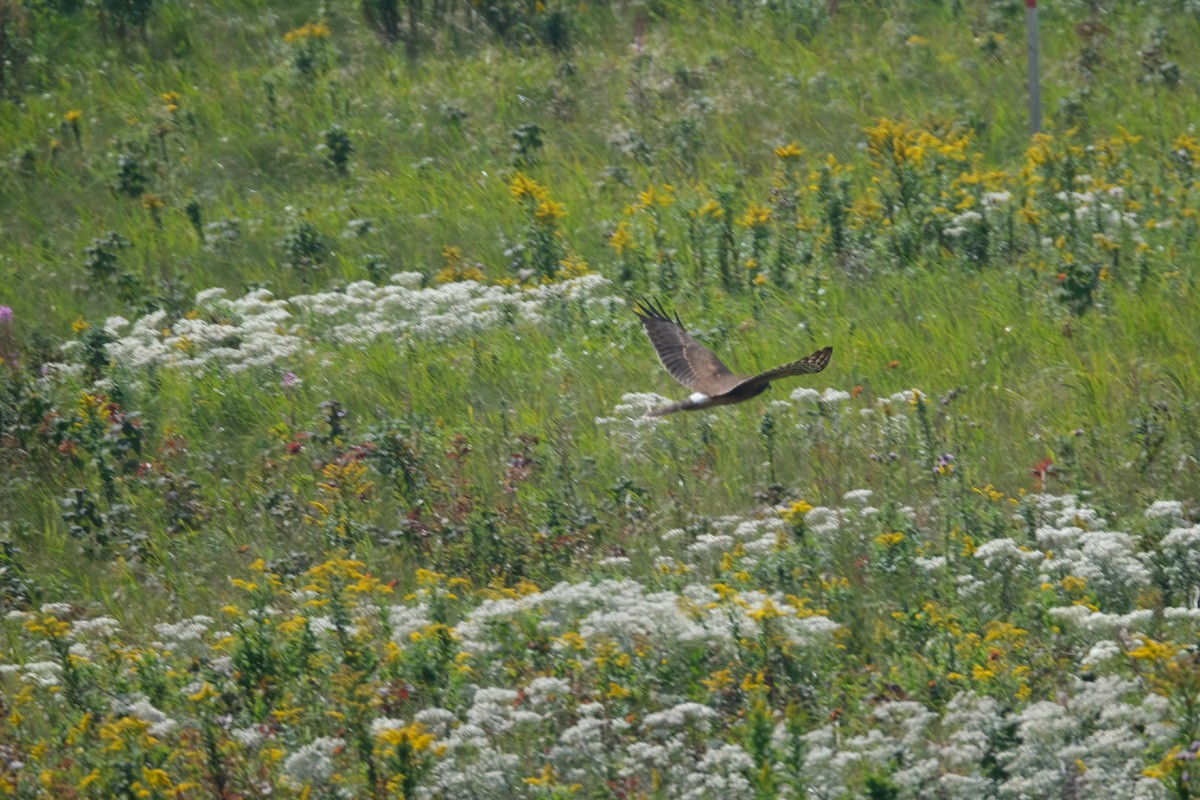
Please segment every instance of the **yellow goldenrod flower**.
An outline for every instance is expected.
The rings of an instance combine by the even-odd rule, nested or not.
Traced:
[[[804,152],[795,142],[791,142],[785,145],[777,147],[774,152],[776,156],[782,160],[795,160],[801,158]]]
[[[152,788],[162,790],[168,791],[172,788],[173,784],[168,774],[160,768],[152,768],[147,766],[143,766],[142,771],[142,778],[143,782]]]
[[[727,668],[715,671],[707,678],[701,679],[701,683],[712,692],[719,692],[734,685],[734,680],[731,669]]]
[[[772,213],[771,208],[752,202],[742,216],[737,219],[738,224],[744,227],[753,227],[765,225],[771,219]]]
[[[569,631],[554,639],[556,641],[576,651],[584,651],[587,647],[587,642],[585,638],[577,632],[573,631]]]
[[[605,698],[618,700],[630,697],[633,693],[631,690],[621,686],[615,682],[610,682],[610,686],[605,694]]]
[[[640,192],[638,197],[640,208],[650,208],[656,206],[663,208],[669,207],[674,201],[674,187],[669,184],[662,184],[657,189],[652,183],[645,191]]]
[[[519,596],[524,596],[532,594],[540,593],[540,589],[536,584],[529,580],[522,578],[512,588],[516,591]]]
[[[748,616],[752,619],[759,621],[774,619],[784,616],[784,612],[776,605],[772,599],[767,597],[759,608],[749,612]]]
[[[447,577],[446,574],[422,568],[418,568],[416,572],[416,577],[418,585],[425,586],[435,586],[445,581]]]
[[[592,273],[585,260],[573,255],[559,261],[560,269],[556,272],[555,277],[562,280],[585,276]]]
[[[552,201],[548,199],[543,199],[538,205],[534,212],[534,216],[537,221],[544,225],[549,225],[566,216],[566,212],[564,206],[560,203]]]
[[[609,240],[608,245],[619,255],[623,255],[626,250],[635,248],[636,244],[631,233],[628,224],[624,221],[619,222]]]
[[[527,198],[540,202],[549,198],[549,193],[547,189],[519,171],[510,184],[510,192],[515,199],[520,200]]]
[[[1071,575],[1067,575],[1060,581],[1063,589],[1072,594],[1077,594],[1081,593],[1086,589],[1087,583],[1087,578]]]
[[[903,541],[905,537],[903,533],[899,532],[883,533],[875,537],[874,541],[883,547],[889,549],[898,545]]]
[[[1158,642],[1148,637],[1142,636],[1143,644],[1127,653],[1133,659],[1161,662],[1165,663],[1171,661],[1180,650],[1181,646],[1169,641]]]
[[[284,41],[289,43],[317,39],[323,39],[329,37],[330,30],[325,22],[316,23],[308,22],[302,27],[289,31],[284,34]]]
[[[761,670],[746,674],[741,682],[741,689],[746,692],[762,691],[766,689],[765,673]]]
[[[545,764],[537,775],[524,778],[525,783],[532,786],[552,786],[555,781],[554,770],[550,764]]]

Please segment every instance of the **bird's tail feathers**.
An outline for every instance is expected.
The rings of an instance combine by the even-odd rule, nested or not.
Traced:
[[[689,399],[652,409],[648,410],[645,415],[647,417],[660,417],[669,414],[681,411],[690,410],[697,405]]]

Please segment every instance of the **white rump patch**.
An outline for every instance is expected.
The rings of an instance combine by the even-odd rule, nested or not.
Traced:
[[[710,399],[709,396],[700,392],[695,392],[689,396],[689,401],[696,404],[702,403]]]

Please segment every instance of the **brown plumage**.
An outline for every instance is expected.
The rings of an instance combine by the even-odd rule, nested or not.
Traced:
[[[824,369],[830,361],[832,347],[826,347],[802,359],[748,377],[736,375],[711,351],[699,343],[685,331],[677,315],[672,319],[660,304],[656,305],[646,300],[640,300],[633,309],[644,327],[661,361],[673,378],[683,385],[693,390],[694,394],[686,400],[648,411],[647,416],[655,417],[679,411],[697,410],[745,401],[759,395],[775,380],[795,375],[815,373]]]

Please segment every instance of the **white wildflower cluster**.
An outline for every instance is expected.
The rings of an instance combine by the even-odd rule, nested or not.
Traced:
[[[571,686],[567,681],[560,678],[541,676],[532,680],[525,690],[527,699],[532,707],[543,709],[555,708],[563,704],[572,695]]]
[[[596,425],[602,427],[618,449],[626,456],[637,457],[644,452],[647,440],[663,423],[664,419],[660,417],[650,417],[645,414],[653,408],[666,405],[672,402],[669,398],[653,393],[625,393],[618,404],[614,406],[610,416],[597,417],[594,421]]]
[[[267,289],[255,290],[236,300],[225,300],[223,289],[211,289],[200,293],[196,299],[196,314],[178,320],[168,325],[166,311],[153,312],[131,323],[122,317],[110,317],[105,324],[106,331],[117,339],[108,345],[109,356],[118,363],[131,367],[165,365],[192,370],[219,365],[236,371],[258,366],[269,366],[286,360],[302,350],[303,341],[291,325],[287,300],[275,300]]]
[[[709,736],[716,714],[705,706],[686,702],[647,716],[640,727],[638,741],[629,744],[622,753],[618,774],[631,785],[651,785],[662,782],[668,791],[667,797],[690,798],[753,798],[748,776],[754,765],[750,756],[739,745],[712,741]]]
[[[902,798],[940,797],[967,800],[973,798],[1100,797],[1140,800],[1168,797],[1162,783],[1142,775],[1146,745],[1168,743],[1173,726],[1167,700],[1120,678],[1101,678],[1093,682],[1077,681],[1071,693],[1056,702],[1037,702],[1015,715],[992,698],[965,691],[954,696],[940,715],[917,703],[905,701],[884,704],[876,709],[872,726],[865,734],[841,738],[834,724],[807,733],[804,771],[809,783],[808,798],[827,800],[848,796],[854,777],[879,764],[891,764],[890,778]],[[1002,765],[1003,770],[989,769],[986,764]],[[786,734],[776,730],[777,742]]]
[[[1148,554],[1139,552],[1137,540],[1126,532],[1088,531],[1075,527],[1056,528],[1044,527],[1038,530],[1036,536],[1038,544],[1050,554],[1043,564],[1044,580],[1058,580],[1068,575],[1084,579],[1089,588],[1115,605],[1131,606],[1139,591],[1150,584],[1152,577]]]
[[[289,781],[300,787],[325,784],[332,777],[335,769],[334,756],[341,751],[345,743],[341,738],[331,737],[320,737],[290,754],[284,761],[283,772]]]
[[[1048,611],[1051,616],[1068,627],[1084,634],[1091,634],[1102,638],[1116,636],[1126,639],[1146,629],[1155,615],[1152,609],[1140,609],[1122,613],[1116,613],[1092,610],[1088,606],[1080,604],[1053,607]]]
[[[430,731],[439,736],[445,736],[458,721],[457,715],[447,709],[439,707],[431,707],[417,712],[414,717],[414,721],[421,724]]]
[[[397,643],[404,644],[408,642],[410,635],[431,625],[433,621],[429,618],[426,604],[421,602],[411,606],[395,605],[388,608],[388,616],[393,638]]]
[[[603,294],[608,281],[597,274],[526,288],[461,281],[421,289],[422,275],[402,272],[382,287],[368,281],[354,282],[341,291],[275,298],[269,290],[257,289],[237,299],[226,298],[226,289],[214,288],[198,293],[193,313],[168,324],[166,311],[155,311],[132,322],[116,315],[105,322],[105,330],[116,340],[107,345],[110,358],[129,367],[160,365],[193,370],[219,365],[233,371],[282,364],[315,343],[362,345],[381,337],[443,339],[465,331],[476,331],[510,320],[540,321],[551,305],[579,304],[599,319],[611,314],[623,301]]]
[[[416,797],[425,800],[436,798],[511,798],[527,796],[520,756],[487,745],[486,741],[464,740],[462,744],[451,748],[443,741],[438,746],[446,746],[447,757],[441,759],[435,764],[430,777],[416,792]]]
[[[139,697],[124,707],[125,713],[149,724],[148,733],[154,736],[161,737],[169,733],[177,727],[178,723],[156,707],[146,697]]]
[[[876,405],[886,412],[897,412],[914,407],[920,402],[928,402],[928,397],[922,390],[911,388],[885,397],[877,398]]]
[[[107,637],[119,631],[121,627],[117,620],[109,616],[100,616],[94,618],[79,620],[72,624],[72,632],[78,636],[92,635],[99,637]]]
[[[1095,180],[1089,175],[1076,176],[1076,181],[1084,189],[1080,191],[1060,191],[1054,196],[1069,209],[1060,214],[1060,219],[1066,220],[1071,215],[1078,221],[1092,224],[1097,231],[1108,231],[1118,233],[1123,228],[1129,231],[1136,242],[1141,242],[1140,223],[1136,214],[1125,207],[1123,187],[1113,186],[1103,189],[1087,189]]]
[[[1073,527],[1085,530],[1100,530],[1106,525],[1105,521],[1096,510],[1087,504],[1085,499],[1075,495],[1055,495],[1039,493],[1028,495],[1025,500],[1033,514],[1033,524],[1039,527],[1047,527],[1060,528]]]
[[[928,402],[928,396],[919,389],[914,388],[876,399],[875,408],[860,409],[864,418],[877,420],[876,424],[885,438],[901,435],[907,430],[909,423],[909,415],[920,403]]]
[[[686,700],[647,715],[636,725],[613,714],[600,702],[578,702],[568,721],[549,729],[550,715],[531,710],[546,698],[547,687],[555,697],[569,697],[567,682],[541,677],[530,684],[522,700],[518,692],[496,688],[477,690],[466,720],[453,727],[437,744],[446,754],[434,767],[432,779],[420,789],[420,796],[506,796],[524,781],[517,749],[533,734],[548,735],[541,753],[561,783],[606,786],[614,774],[630,785],[659,785],[667,798],[754,797],[749,777],[754,762],[741,746],[716,739],[721,732],[717,713],[708,706]],[[558,681],[553,688],[545,681]]]
[[[1177,602],[1190,609],[1197,608],[1197,595],[1200,591],[1200,524],[1187,527],[1174,527],[1160,542],[1161,559],[1165,576]]]
[[[685,790],[681,796],[684,800],[703,800],[714,797],[751,800],[756,795],[748,778],[754,766],[754,761],[742,747],[736,744],[724,743],[706,750],[694,766],[690,768],[683,782]]]
[[[790,536],[786,524],[778,513],[784,509],[774,509],[765,516],[752,516],[730,515],[710,520],[703,532],[690,535],[682,529],[673,529],[664,533],[659,539],[666,545],[681,545],[682,549],[677,555],[684,557],[684,561],[677,563],[687,569],[706,569],[718,565],[727,554],[740,547],[746,558],[745,564],[754,563],[787,545]],[[676,562],[668,558],[663,562],[676,566]]]
[[[577,708],[578,719],[572,724],[566,726],[548,752],[548,756],[565,778],[572,782],[599,782],[603,780],[610,764],[624,760],[619,758],[620,746],[631,726],[626,720],[610,714],[603,704],[598,702],[581,703]]]
[[[719,562],[724,553],[732,549],[734,540],[731,535],[706,533],[698,535],[695,539],[687,548],[687,554],[693,559],[703,562]]]
[[[947,225],[943,230],[944,235],[951,238],[958,238],[964,236],[971,228],[979,225],[984,219],[983,214],[978,211],[968,209],[957,214],[950,219]]]
[[[477,688],[463,720],[452,712],[445,712],[445,719],[431,720],[433,729],[445,731],[435,746],[446,754],[434,767],[430,782],[423,786],[419,796],[428,797],[512,796],[523,783],[520,756],[506,751],[529,733],[525,729],[540,722],[543,716],[536,711],[521,707],[519,692],[499,687]]]
[[[741,544],[744,551],[751,559],[757,559],[777,550],[788,541],[787,525],[778,515],[763,519],[739,519],[733,530],[733,536]]]
[[[517,599],[486,600],[454,628],[463,650],[478,655],[500,652],[504,646],[504,633],[525,616],[537,615],[539,628],[551,637],[577,630],[582,636],[609,636],[620,642],[630,642],[635,636],[646,636],[663,643],[706,641],[711,634],[705,626],[705,617],[693,615],[673,592],[650,592],[638,582],[631,580],[606,580],[595,583],[562,583],[543,592],[536,592]]]
[[[800,387],[792,391],[789,395],[790,400],[799,404],[819,404],[834,405],[851,399],[850,393],[830,387],[821,392],[808,387]]]
[[[1158,694],[1147,694],[1132,681],[1116,677],[1104,677],[1077,684],[1075,694],[1058,702],[1039,701],[1018,714],[1017,745],[1000,754],[997,760],[1005,765],[1009,778],[1000,788],[1002,797],[1047,797],[1166,798],[1165,785],[1142,774],[1145,764],[1142,757],[1148,744],[1162,744],[1169,741],[1173,725],[1167,699]]]
[[[836,553],[847,548],[861,550],[869,548],[869,541],[880,532],[876,518],[880,510],[870,504],[872,493],[868,490],[851,490],[844,495],[844,504],[836,506],[816,506],[805,512],[803,520],[806,539],[825,568],[833,568]],[[906,509],[899,509],[900,513],[907,513]]]
[[[19,675],[25,683],[44,688],[61,686],[62,665],[55,661],[30,661],[22,664],[8,664],[0,665],[0,675],[12,673]]]
[[[427,616],[427,607],[422,601],[410,606],[396,605],[381,607],[367,598],[356,603],[350,613],[346,631],[355,634],[368,634],[375,626],[381,616],[386,616],[391,626],[394,640],[402,644],[407,643],[409,636],[432,623]],[[331,614],[305,617],[308,629],[316,636],[336,638],[339,634],[338,627],[339,623]],[[307,602],[320,596],[317,592],[307,590],[293,593],[293,598],[300,602]],[[269,606],[264,610],[268,616],[280,614],[279,610]],[[246,613],[252,616],[256,610],[250,609]]]
[[[871,489],[856,489],[845,492],[842,499],[846,502],[855,504],[862,508],[867,508],[870,500],[874,493]]]
[[[973,230],[978,230],[985,221],[987,214],[1007,204],[1011,199],[1011,194],[1005,191],[984,192],[978,209],[968,209],[960,212],[949,219],[942,231],[943,235],[950,238],[961,238]]]
[[[958,575],[960,599],[984,604],[994,600],[998,591],[1072,586],[1071,590],[1060,589],[1061,604],[1048,608],[1048,613],[1080,647],[1079,665],[1092,668],[1119,656],[1165,620],[1173,637],[1183,641],[1195,636],[1200,623],[1200,525],[1186,525],[1182,503],[1166,500],[1155,501],[1143,514],[1151,526],[1173,525],[1164,536],[1139,537],[1129,532],[1106,530],[1105,520],[1079,496],[1028,495],[1021,517],[1032,525],[1027,544],[1005,537],[981,543],[974,551],[972,560],[979,567],[970,575]],[[1139,607],[1146,592],[1157,586],[1165,590],[1165,605],[1158,620],[1154,609]]]
[[[984,207],[988,209],[992,209],[1008,203],[1011,199],[1011,193],[1007,191],[992,191],[983,193],[981,200]]]
[[[680,529],[664,537],[690,565],[661,557],[673,572],[657,587],[626,578],[569,583],[465,607],[449,635],[464,665],[436,708],[383,710],[368,726],[374,738],[418,723],[437,739],[412,797],[540,797],[543,780],[600,794],[614,786],[653,787],[654,796],[666,798],[752,798],[764,755],[778,784],[774,796],[830,799],[864,795],[864,775],[879,779],[897,798],[1011,798],[1104,796],[1110,800],[1166,800],[1169,787],[1148,768],[1191,736],[1179,719],[1179,697],[1167,695],[1153,670],[1191,669],[1189,643],[1200,633],[1200,525],[1190,525],[1191,507],[1165,500],[1152,505],[1131,532],[1111,529],[1082,498],[1035,495],[1022,502],[1023,531],[963,548],[964,538],[923,540],[914,523],[894,532],[870,490],[858,489],[803,516],[804,554],[817,574],[834,574],[838,564],[865,552],[864,572],[901,565],[884,579],[919,580],[936,573],[940,589],[959,586],[954,612],[964,635],[990,636],[989,620],[1021,624],[1011,640],[987,638],[974,674],[970,657],[956,666],[964,673],[937,680],[939,700],[878,699],[814,730],[775,707],[769,746],[733,716],[747,643],[767,638],[804,671],[789,674],[788,691],[798,690],[793,674],[812,674],[813,693],[840,663],[838,603],[816,616],[791,594],[708,581],[723,573],[701,567],[738,551],[736,569],[767,565],[793,542],[790,524],[805,505],[712,520],[701,534]],[[178,670],[182,679],[170,695],[110,692],[113,713],[142,720],[151,734],[167,740],[186,735],[194,721],[173,702],[233,681],[236,670],[210,617],[197,616],[149,625],[162,667]],[[219,718],[232,744],[250,751],[290,748],[279,767],[286,790],[333,797],[358,754],[343,739],[232,716]],[[424,586],[396,605],[359,604],[351,624],[388,628],[401,650],[433,622],[436,590]],[[25,652],[26,663],[0,664],[0,684],[60,698],[72,684],[59,651],[41,642]],[[1026,642],[1052,626],[1053,658],[1067,667],[1032,698],[1000,682],[1014,677]],[[88,650],[134,656],[115,636],[117,620],[99,616],[70,622],[70,653],[86,659]],[[1034,621],[1004,604],[1009,593],[1037,603]],[[321,648],[334,622],[320,617],[308,621]],[[3,619],[16,630],[37,617],[14,612]],[[680,585],[680,565],[708,579]],[[296,589],[290,600],[300,606],[315,597],[311,589]],[[80,612],[55,603],[42,612],[70,617]],[[1153,589],[1166,607],[1144,609]],[[131,674],[146,663],[122,657]],[[268,608],[266,618],[288,613]]]
[[[488,735],[494,735],[510,731],[514,726],[523,723],[536,723],[542,720],[541,714],[518,707],[519,693],[512,689],[493,687],[479,689],[475,692],[472,705],[467,712],[467,726],[472,727]]]
[[[175,623],[158,623],[154,625],[154,630],[164,643],[177,644],[201,641],[214,621],[212,617],[205,615],[196,615]]]
[[[752,759],[740,746],[723,740],[717,712],[707,705],[665,692],[658,698],[665,705],[634,723],[612,714],[601,702],[581,702],[568,680],[540,675],[521,688],[498,685],[480,688],[439,741],[448,757],[435,767],[429,796],[452,792],[461,797],[483,792],[494,797],[523,781],[516,754],[532,734],[552,737],[543,752],[559,781],[603,786],[614,772],[634,785],[655,781],[669,797],[752,797],[750,774]],[[734,654],[738,639],[760,629],[759,617],[769,613],[774,633],[799,647],[831,646],[836,623],[822,616],[801,618],[783,596],[749,591],[724,598],[707,584],[690,584],[678,592],[654,592],[632,580],[606,580],[594,583],[564,584],[515,599],[486,600],[454,628],[463,650],[471,654],[475,678],[512,681],[502,664],[507,650],[532,623],[562,654],[583,660],[613,644],[629,653],[652,643],[652,659],[686,662],[687,654]],[[760,527],[729,519],[724,526],[750,536],[761,533]]]
[[[1044,553],[1018,544],[1010,538],[998,538],[980,545],[972,555],[984,564],[984,566],[994,574],[999,573],[1009,576],[1024,571],[1030,566],[1039,564],[1043,561]]]
[[[265,724],[261,724],[240,728],[234,728],[230,730],[230,736],[243,747],[252,750],[257,749],[267,740],[270,729]]]
[[[547,308],[556,303],[572,302],[601,313],[591,315],[597,317],[610,316],[622,301],[602,294],[610,282],[597,273],[527,288],[487,284],[466,280],[425,288],[418,288],[419,273],[401,273],[390,285],[379,286],[369,281],[354,282],[341,291],[291,297],[288,304],[299,311],[308,325],[330,340],[346,344],[364,344],[384,336],[442,339],[461,332],[488,328],[509,320],[521,319],[536,323],[543,319]]]
[[[1181,524],[1184,518],[1183,503],[1179,501],[1169,500],[1157,500],[1144,510],[1144,515],[1147,519],[1164,521],[1176,525]]]

